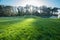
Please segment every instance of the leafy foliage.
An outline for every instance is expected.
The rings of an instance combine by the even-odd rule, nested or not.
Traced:
[[[49,18],[50,17],[51,17],[52,15],[57,16],[59,15],[54,13],[58,12],[58,9],[60,8],[55,7],[53,8],[45,6],[39,7],[31,6],[22,7],[18,7],[8,6],[0,5],[0,16],[21,16],[28,15],[32,15],[44,17],[45,16]],[[30,8],[32,7],[32,9]]]

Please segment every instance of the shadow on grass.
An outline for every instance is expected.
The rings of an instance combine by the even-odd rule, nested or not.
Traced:
[[[32,23],[33,27],[37,30],[35,31],[38,31],[37,35],[39,32],[39,37],[38,35],[36,39],[41,40],[60,40],[60,24],[59,26],[60,22],[57,22],[60,20],[56,19],[37,19],[37,21],[36,19],[34,23]]]
[[[59,26],[60,21],[59,23],[57,22],[55,21],[57,20],[54,20],[50,19],[52,20],[48,19],[37,18],[33,17],[34,18],[30,17],[31,18],[25,17],[25,19],[20,20],[22,21],[16,21],[18,22],[14,21],[15,22],[11,21],[12,22],[14,23],[7,28],[7,26],[5,30],[5,31],[6,32],[1,35],[0,36],[0,40],[60,40],[60,31],[59,33],[60,30],[59,28],[60,24]],[[56,26],[59,25],[58,27]]]

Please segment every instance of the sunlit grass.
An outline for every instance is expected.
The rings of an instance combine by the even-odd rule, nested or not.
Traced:
[[[15,17],[7,18],[1,18],[0,23],[0,40],[60,40],[60,34],[59,36],[60,32],[60,19],[49,19],[45,18],[47,19],[36,17],[29,17],[25,16],[27,17],[19,17],[15,18],[17,17],[13,18]],[[3,21],[6,20],[8,21]]]

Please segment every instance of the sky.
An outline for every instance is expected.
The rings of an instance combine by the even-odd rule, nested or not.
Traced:
[[[59,7],[60,9],[60,0],[0,0],[0,5],[5,5],[18,6],[25,6],[26,4],[30,5],[39,6],[37,7],[44,5],[45,5],[49,7]]]

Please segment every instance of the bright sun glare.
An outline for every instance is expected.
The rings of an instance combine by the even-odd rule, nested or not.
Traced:
[[[21,2],[21,5],[24,6],[27,4],[30,5],[39,6],[43,5],[42,1],[36,0],[25,0]]]

